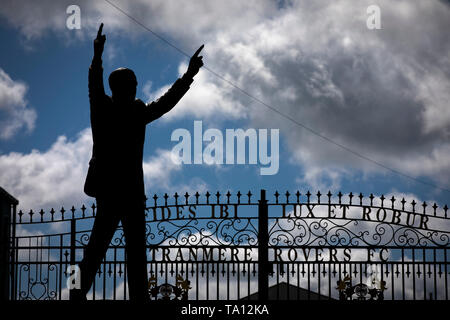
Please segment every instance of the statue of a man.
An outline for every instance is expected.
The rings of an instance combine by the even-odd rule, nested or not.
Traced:
[[[142,162],[146,125],[160,117],[172,109],[189,89],[194,77],[203,65],[202,58],[199,54],[203,45],[192,56],[186,73],[174,83],[167,93],[155,101],[147,104],[136,98],[137,79],[133,71],[126,68],[120,68],[112,72],[109,77],[109,85],[112,93],[111,97],[105,94],[103,80],[102,55],[106,38],[102,33],[103,24],[101,24],[94,42],[94,55],[89,72],[89,89],[90,113],[93,143],[93,152],[84,188],[87,195],[96,197],[97,211],[90,238],[79,271],[81,289],[71,291],[71,299],[84,301],[120,221],[124,231],[129,295],[130,300],[143,301],[148,300],[145,212],[145,195]]]

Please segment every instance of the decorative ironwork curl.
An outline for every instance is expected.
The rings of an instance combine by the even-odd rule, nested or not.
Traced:
[[[82,246],[86,246],[88,244],[90,237],[90,233],[84,233],[80,235],[79,240],[76,240],[76,243],[78,243]]]
[[[269,231],[269,244],[276,246],[301,246],[312,245],[323,246],[327,245],[334,246],[382,246],[393,245],[401,247],[433,246],[444,247],[450,245],[450,235],[444,232],[424,230],[381,222],[353,220],[337,221],[324,218],[311,219],[285,218],[276,218]]]
[[[111,247],[115,247],[124,246],[125,244],[124,237],[125,239],[124,233],[122,229],[120,229],[116,231],[116,233],[111,241]]]
[[[306,222],[300,219],[291,218],[283,219],[283,221],[287,224],[282,227],[278,228],[275,227],[280,225],[280,219],[277,219],[275,224],[269,232],[269,243],[273,245],[301,245],[306,242],[308,242],[311,236],[311,232],[308,232],[309,228]]]
[[[58,269],[55,264],[49,264],[47,277],[43,278],[41,272],[42,274],[42,269],[37,273],[38,279],[31,277],[31,264],[21,264],[19,267],[20,272],[26,272],[29,276],[23,278],[27,280],[26,283],[26,288],[19,290],[18,295],[19,300],[53,300],[57,299],[57,291],[50,288],[49,277],[52,270],[56,274]]]
[[[147,245],[156,245],[165,243],[170,246],[205,245],[240,245],[245,244],[252,245],[256,245],[258,241],[258,236],[257,231],[252,222],[252,218],[236,218],[232,219],[213,219],[207,220],[193,219],[181,222],[172,220],[160,221],[153,226],[149,226],[147,234]]]

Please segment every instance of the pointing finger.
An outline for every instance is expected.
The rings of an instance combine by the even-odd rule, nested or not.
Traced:
[[[203,49],[204,45],[201,45],[199,49],[194,53],[194,56],[198,56],[198,55],[202,49]]]
[[[99,39],[102,33],[103,25],[103,24],[102,22],[98,30],[97,36]]]

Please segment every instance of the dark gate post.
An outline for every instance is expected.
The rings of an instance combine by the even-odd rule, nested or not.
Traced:
[[[15,257],[11,253],[11,245],[15,235],[15,224],[11,225],[11,215],[15,220],[16,207],[19,201],[12,196],[2,188],[0,186],[0,301],[9,300],[10,286],[14,283],[14,279],[10,279],[14,274],[9,272],[14,269],[14,265],[11,265],[11,257]]]
[[[76,221],[72,215],[71,223],[70,240],[70,269],[68,270],[71,270],[69,275],[68,273],[69,278],[75,270],[73,270],[75,263],[75,249],[76,229]],[[73,291],[69,289],[69,299],[72,300]]]
[[[268,243],[269,239],[268,234],[268,207],[266,197],[266,190],[261,189],[260,198],[258,208],[258,296],[259,300],[268,300],[268,277],[269,273],[268,252]]]

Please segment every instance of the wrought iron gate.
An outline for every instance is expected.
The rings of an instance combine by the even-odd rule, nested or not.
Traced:
[[[147,220],[148,272],[154,288],[157,284],[176,284],[182,280],[189,284],[188,300],[200,300],[274,299],[278,300],[365,299],[407,300],[430,299],[448,300],[450,224],[448,208],[390,198],[349,194],[293,193],[275,194],[268,199],[262,189],[258,198],[251,193],[204,194],[164,196],[148,199]],[[68,299],[67,280],[70,276],[69,266],[78,264],[83,254],[83,248],[87,244],[96,210],[96,206],[35,212],[15,212],[16,205],[11,204],[10,269],[9,299]],[[89,299],[127,299],[125,252],[123,233],[119,227],[100,268]]]

